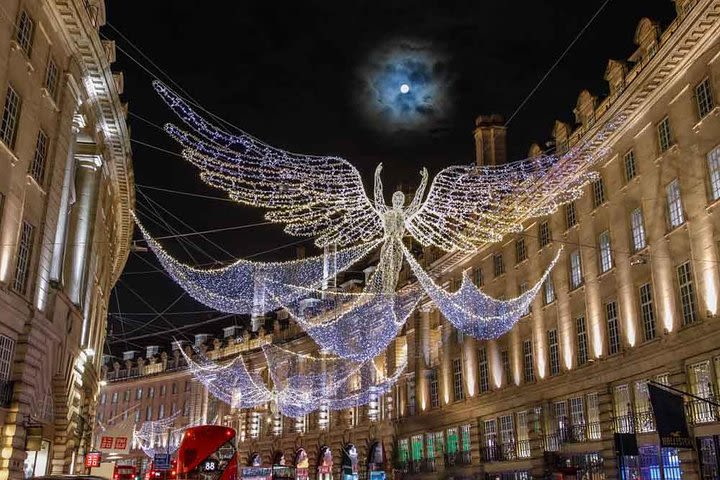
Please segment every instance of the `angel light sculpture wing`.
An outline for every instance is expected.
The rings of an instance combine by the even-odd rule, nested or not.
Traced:
[[[195,112],[185,101],[158,80],[153,85],[162,98],[179,118],[185,122],[195,133],[189,133],[172,124],[165,126],[167,133],[181,144],[183,157],[200,169],[202,180],[214,187],[224,190],[236,202],[269,209],[266,216],[269,221],[286,224],[285,231],[291,235],[315,238],[315,243],[321,247],[331,245],[343,247],[382,238],[384,232],[381,219],[366,195],[360,174],[355,167],[340,157],[295,154],[269,146],[247,134],[232,135],[213,125]]]

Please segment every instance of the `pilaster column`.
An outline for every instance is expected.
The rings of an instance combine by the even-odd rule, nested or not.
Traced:
[[[415,328],[415,338],[416,340],[415,357],[416,412],[420,413],[428,409],[430,405],[430,395],[429,391],[430,377],[430,371],[429,367],[430,359],[430,311],[429,307],[424,307],[416,317]]]
[[[78,305],[81,303],[82,294],[86,281],[89,256],[92,246],[95,219],[96,217],[102,160],[100,156],[95,154],[89,155],[75,155],[77,162],[75,178],[76,199],[71,216],[68,243],[68,261],[65,267],[67,293],[72,302]]]
[[[441,361],[442,387],[442,399],[441,401],[443,405],[450,403],[453,398],[451,346],[451,342],[452,328],[449,322],[443,318],[442,323]]]

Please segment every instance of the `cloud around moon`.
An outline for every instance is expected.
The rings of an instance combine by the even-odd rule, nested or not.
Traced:
[[[358,72],[359,81],[355,99],[358,108],[368,122],[368,126],[380,132],[391,133],[431,130],[439,127],[451,112],[451,98],[452,77],[448,69],[448,62],[442,53],[434,50],[432,45],[415,40],[402,39],[388,42],[370,53],[365,64],[361,66]]]

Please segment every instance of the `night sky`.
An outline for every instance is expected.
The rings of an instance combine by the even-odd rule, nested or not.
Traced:
[[[495,2],[467,1],[312,1],[283,3],[249,0],[221,5],[197,2],[150,2],[142,0],[109,0],[104,37],[115,40],[119,49],[113,69],[124,71],[125,85],[124,99],[129,103],[138,209],[153,235],[160,236],[261,223],[263,212],[229,202],[151,190],[150,186],[222,198],[224,194],[202,184],[194,168],[176,155],[180,150],[157,126],[176,120],[151,88],[153,77],[178,86],[209,111],[272,145],[296,152],[340,155],[355,165],[362,173],[369,189],[375,164],[384,162],[383,180],[388,193],[400,184],[415,186],[421,166],[428,166],[431,176],[446,165],[474,162],[473,126],[476,115],[498,113],[508,118],[604,1],[534,0]],[[669,0],[611,0],[561,63],[508,126],[508,147],[511,160],[525,157],[532,142],[546,142],[556,118],[573,124],[572,110],[583,87],[601,97],[608,92],[603,76],[608,58],[625,59],[634,51],[633,36],[639,19],[646,15],[666,26],[674,17],[674,4]],[[147,344],[168,344],[171,338],[202,331],[211,332],[244,320],[233,317],[178,332],[169,329],[210,320],[219,315],[185,296],[176,301],[183,291],[159,271],[153,253],[132,253],[111,300],[108,347],[112,354]],[[296,255],[296,246],[281,247],[301,240],[283,234],[280,226],[264,225],[206,235],[215,245],[198,236],[162,240],[168,250],[186,262],[205,264],[254,255],[257,260],[291,259]],[[154,209],[167,223],[163,225],[146,214]],[[403,82],[411,88],[405,95],[398,90]],[[165,312],[164,318],[155,318],[154,311]]]

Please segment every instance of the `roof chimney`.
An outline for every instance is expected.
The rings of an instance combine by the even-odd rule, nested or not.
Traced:
[[[505,163],[507,159],[506,142],[506,130],[503,117],[494,113],[493,115],[482,115],[477,117],[475,121],[475,126],[474,135],[476,147],[476,163],[479,165],[499,165]]]

